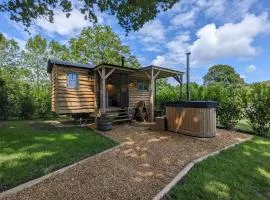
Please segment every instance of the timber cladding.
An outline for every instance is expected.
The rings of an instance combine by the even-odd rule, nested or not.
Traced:
[[[137,90],[137,86],[135,82],[134,81],[130,81],[133,82],[129,84],[129,107],[134,108],[136,108],[139,101],[144,101],[148,109],[150,108],[150,101],[151,91],[139,91]]]
[[[70,68],[59,66],[60,65],[55,65],[52,70],[52,76],[51,74],[52,82],[52,111],[53,111],[59,114],[80,113],[89,113],[94,112],[95,106],[95,83],[94,76],[89,72],[91,71],[87,69],[83,69],[68,67]],[[78,88],[67,88],[67,74],[71,72],[75,72],[78,76]]]
[[[168,130],[175,132],[182,133],[188,135],[200,137],[214,137],[216,133],[216,109],[214,108],[201,108],[179,107],[174,107],[166,106],[166,110],[167,120]]]

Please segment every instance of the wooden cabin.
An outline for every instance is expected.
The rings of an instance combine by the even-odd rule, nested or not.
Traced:
[[[98,113],[105,113],[111,111],[116,111],[122,109],[130,110],[134,109],[139,101],[144,101],[149,114],[149,121],[153,121],[154,117],[155,103],[155,81],[160,78],[174,77],[182,87],[182,80],[183,72],[156,66],[149,66],[137,69],[125,67],[122,65],[116,65],[104,63],[95,66],[77,63],[55,60],[49,60],[47,71],[51,74],[52,94],[52,111],[58,114],[66,114],[91,113],[95,115]]]

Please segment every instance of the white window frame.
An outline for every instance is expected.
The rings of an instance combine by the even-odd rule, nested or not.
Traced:
[[[79,88],[79,77],[78,73],[74,72],[71,72],[67,73],[67,88],[74,89]],[[76,84],[74,87],[72,84],[69,83],[72,81],[76,81],[75,85]],[[72,80],[70,80],[70,74],[72,76]],[[75,75],[76,78],[74,78]],[[74,79],[76,80],[73,80]]]

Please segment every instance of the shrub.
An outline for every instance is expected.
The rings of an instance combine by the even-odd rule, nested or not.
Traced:
[[[220,124],[224,126],[229,129],[233,129],[236,124],[242,117],[243,111],[242,113],[243,102],[241,97],[242,97],[243,88],[239,86],[227,85],[222,84],[218,83],[220,84],[211,84],[206,88],[205,89],[204,99],[207,100],[211,100],[216,101],[218,102],[217,113],[217,118]]]
[[[263,83],[256,83],[252,85],[250,90],[248,94],[247,94],[245,110],[245,114],[249,121],[255,133],[259,135],[265,135],[269,134],[270,126],[270,87]]]
[[[19,114],[21,119],[30,119],[34,118],[35,111],[35,107],[34,98],[31,92],[30,92],[28,87],[25,88],[26,91],[23,91],[26,93],[22,93],[19,98],[20,105],[19,108]]]
[[[9,113],[9,109],[8,92],[8,88],[7,88],[4,80],[0,78],[0,120],[6,120],[8,117]]]

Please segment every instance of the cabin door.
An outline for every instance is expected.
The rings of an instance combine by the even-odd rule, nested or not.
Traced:
[[[121,103],[120,103],[122,108],[127,107],[129,107],[129,98],[128,83],[128,79],[124,77],[122,77],[121,80],[120,96],[120,99]]]

